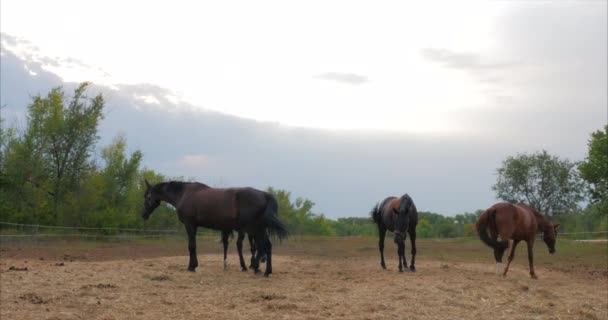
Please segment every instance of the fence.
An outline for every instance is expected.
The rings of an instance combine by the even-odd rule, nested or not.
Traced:
[[[53,226],[49,225],[31,224],[24,224],[0,221],[0,242],[9,242],[13,243],[24,242],[38,242],[44,239],[59,239],[64,240],[77,238],[96,241],[97,240],[116,241],[132,239],[149,239],[172,238],[184,239],[187,236],[185,230],[138,229],[132,228],[118,228],[102,227],[98,228],[88,227]],[[203,232],[199,232],[199,236],[206,237],[213,237],[218,233],[211,230],[204,230]]]
[[[6,226],[2,229],[8,229],[10,233],[6,233],[0,232],[0,240],[24,238],[63,238],[117,239],[156,238],[163,238],[167,237],[180,238],[185,237],[185,231],[173,230],[122,228],[103,228],[81,227],[56,226],[33,224],[23,224],[7,222],[0,222],[0,226]],[[608,230],[603,231],[591,231],[558,233],[558,238],[565,238],[578,241],[593,240],[607,241],[608,237]],[[478,236],[466,236],[462,237],[432,238],[434,239],[443,240],[472,239]],[[206,229],[199,235],[211,237],[214,236],[219,232]],[[48,231],[45,233],[39,230],[55,230],[55,232]],[[31,230],[28,232],[23,232],[27,229]],[[70,230],[73,233],[65,233]],[[75,234],[73,231],[79,231]]]

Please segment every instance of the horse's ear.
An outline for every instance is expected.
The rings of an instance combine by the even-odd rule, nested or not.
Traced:
[[[147,179],[144,179],[147,189],[149,189],[151,186]]]
[[[554,230],[557,230],[560,224],[558,223],[554,225]]]

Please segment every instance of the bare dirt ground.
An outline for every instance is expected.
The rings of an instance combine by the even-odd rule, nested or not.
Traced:
[[[421,242],[420,251],[429,253],[417,255],[417,272],[397,273],[394,245],[387,240],[386,253],[389,270],[380,269],[375,239],[338,240],[329,238],[310,241],[291,241],[275,246],[277,254],[273,257],[274,273],[270,278],[241,272],[233,243],[231,244],[228,269],[224,271],[218,243],[203,242],[199,256],[200,266],[195,274],[185,271],[187,262],[185,242],[177,241],[128,244],[123,243],[10,245],[0,245],[0,319],[248,319],[266,317],[273,319],[596,319],[608,319],[608,280],[603,247],[596,248],[591,254],[601,254],[590,262],[573,254],[562,258],[567,268],[557,267],[560,257],[556,256],[553,264],[541,253],[545,248],[538,248],[537,280],[529,279],[524,250],[520,251],[506,278],[496,276],[491,252],[479,243],[471,243],[471,248],[479,248],[479,254],[463,255],[450,254],[454,243]]]

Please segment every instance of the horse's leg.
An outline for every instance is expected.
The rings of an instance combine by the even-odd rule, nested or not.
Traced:
[[[186,223],[185,225],[188,236],[188,247],[190,256],[189,259],[188,271],[194,272],[198,265],[196,250],[196,238],[197,226],[192,223]]]
[[[243,245],[244,233],[243,231],[239,231],[238,233],[237,244],[237,249],[239,256],[240,265],[243,272],[246,271],[247,271],[247,269],[243,256],[243,251],[242,253]]]
[[[224,257],[224,270],[228,269],[227,268],[227,254],[228,244],[228,240],[230,233],[227,231],[222,231],[222,238]]]
[[[533,264],[533,255],[534,237],[533,237],[530,239],[526,240],[527,244],[528,252],[528,258],[529,262],[530,274],[531,278],[536,279],[537,279],[537,276],[536,276]]]
[[[410,231],[410,240],[412,248],[411,249],[411,254],[412,256],[411,261],[410,270],[415,272],[416,271],[415,264],[415,258],[417,250],[416,249],[416,231],[415,229]]]
[[[272,261],[272,244],[269,237],[266,234],[264,237],[264,244],[266,260],[266,270],[264,274],[265,277],[268,277],[271,273],[272,275],[272,264],[271,259]]]
[[[496,269],[497,274],[501,274],[503,270],[502,269],[502,260],[504,253],[507,248],[494,248],[494,253],[496,264],[497,271]]]
[[[519,240],[513,240],[513,244],[511,248],[511,250],[506,267],[503,273],[503,276],[506,276],[507,273],[510,265],[514,257],[514,255],[515,249],[518,244],[521,241]]]
[[[255,254],[253,258],[252,259],[252,267],[254,271],[256,274],[260,272],[259,266],[260,262],[260,257],[265,246],[264,241],[264,232],[265,231],[261,230],[256,232],[254,236],[255,249]]]
[[[383,269],[387,269],[386,268],[384,257],[384,245],[386,230],[386,228],[379,226],[379,248],[381,260],[381,265]]]
[[[397,244],[398,244],[398,250],[399,264],[398,266],[399,272],[403,272],[403,266],[402,262],[404,261],[405,249],[405,244],[403,240],[399,240]]]
[[[259,262],[262,263],[266,262],[266,254],[264,250],[263,243],[258,246],[259,245],[254,245],[252,250],[253,250],[257,251],[258,257]],[[259,251],[258,249],[259,246]],[[255,240],[254,241],[255,243]]]
[[[254,242],[254,237],[249,232],[248,234],[248,238],[250,246],[251,255],[250,264],[250,268],[253,268],[254,266],[254,261],[256,253],[256,246]]]
[[[408,270],[407,269],[407,261],[405,252],[406,244],[406,239],[407,235],[408,234],[404,233],[403,246],[402,254],[403,264],[404,269]]]

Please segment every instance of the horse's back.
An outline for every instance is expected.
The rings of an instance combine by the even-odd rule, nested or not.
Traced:
[[[536,221],[533,212],[526,206],[517,205],[509,203],[497,203],[488,209],[485,213],[490,214],[495,212],[495,222],[497,231],[503,240],[512,239],[517,239],[522,240],[527,239],[530,235],[531,232],[533,236],[536,229]]]

